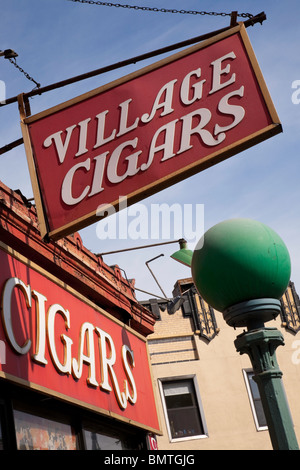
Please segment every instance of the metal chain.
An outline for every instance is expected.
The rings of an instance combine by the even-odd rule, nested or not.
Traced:
[[[152,12],[158,12],[178,14],[208,15],[211,16],[231,16],[231,13],[219,12],[210,12],[190,10],[181,10],[171,9],[152,7],[132,5],[107,2],[98,1],[90,0],[67,0],[76,3],[88,4],[93,5],[113,7],[145,11]],[[35,83],[36,87],[34,88],[40,88],[40,83],[36,82],[24,69],[17,64],[15,57],[6,57],[27,79]],[[237,16],[244,18],[251,18],[254,16],[249,13],[238,13]]]
[[[8,60],[22,73],[23,73],[26,78],[31,81],[35,83],[36,85],[35,89],[36,88],[40,88],[41,84],[37,82],[26,72],[25,72],[23,68],[22,68],[16,63],[16,59],[14,58],[9,58],[8,56]]]
[[[140,6],[136,6],[132,5],[107,2],[98,1],[90,0],[67,0],[69,1],[85,4],[113,7],[121,8],[125,8],[129,9],[156,12],[170,13],[177,14],[177,13],[182,14],[205,15],[216,16],[231,16],[231,13],[207,12],[203,11],[187,10],[181,10],[161,8],[154,7]],[[237,15],[238,17],[247,18],[251,18],[254,16],[249,13],[242,13]]]

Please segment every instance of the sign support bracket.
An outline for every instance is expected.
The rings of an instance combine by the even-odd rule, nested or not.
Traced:
[[[23,93],[22,93],[17,96],[19,110],[20,116],[22,121],[27,117],[31,115],[31,110],[28,96]]]
[[[237,25],[237,12],[231,12],[231,21],[230,26],[225,28],[190,39],[161,49],[132,58],[86,73],[49,85],[35,89],[30,92],[21,94],[24,96],[24,100],[36,95],[40,95],[43,93],[57,89],[88,78],[108,72],[115,69],[153,57],[157,55],[172,51],[176,49],[190,45],[202,41],[227,30]],[[262,24],[266,19],[264,11],[259,14],[254,16],[243,22],[245,27],[254,26],[254,24],[258,23]],[[18,146],[23,144],[23,139],[20,138],[0,148],[0,155],[5,153]],[[0,103],[0,107],[13,103],[18,101],[18,95],[7,99],[4,103]]]
[[[237,18],[238,12],[236,11],[232,11],[231,14],[231,18],[230,27],[233,27],[237,25]]]
[[[36,208],[40,225],[40,229],[41,237],[45,243],[49,242],[48,234],[49,230],[48,224],[44,217],[45,210],[41,195],[40,185],[39,184],[33,159],[28,158],[28,152],[32,153],[31,152],[31,146],[29,133],[28,128],[24,121],[27,117],[31,116],[31,112],[29,100],[28,96],[22,93],[17,96],[18,101],[18,105],[20,116],[20,120],[24,143],[30,175],[33,182],[32,184]]]

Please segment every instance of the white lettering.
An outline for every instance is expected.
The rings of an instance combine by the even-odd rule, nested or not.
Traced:
[[[32,360],[43,366],[48,364],[45,353],[47,344],[51,360],[55,368],[60,374],[71,375],[76,381],[82,378],[84,365],[89,366],[86,381],[88,386],[100,388],[108,392],[113,391],[118,404],[121,409],[125,409],[129,401],[133,406],[137,400],[137,389],[134,378],[133,371],[135,365],[133,352],[126,344],[120,347],[118,359],[123,371],[122,378],[122,390],[120,389],[117,376],[114,367],[117,362],[117,352],[112,338],[110,334],[88,322],[84,322],[80,327],[77,351],[77,358],[72,357],[73,339],[60,330],[66,331],[71,328],[71,316],[69,310],[56,303],[50,305],[46,314],[47,297],[35,290],[31,290],[31,286],[24,283],[21,279],[15,277],[7,280],[4,286],[2,294],[2,320],[4,332],[13,351],[22,355],[29,353],[32,343],[30,337],[22,338],[23,330],[35,334],[35,354],[32,354]],[[35,311],[35,332],[30,326],[26,318],[19,318],[21,329],[16,322],[18,316],[24,312],[24,303],[26,303],[26,312],[32,305],[32,297],[35,301],[36,309],[27,314],[30,323]],[[0,360],[6,359],[6,355],[0,350]],[[0,348],[5,346],[4,341],[0,342]],[[96,362],[96,350],[100,358]],[[97,380],[98,373],[100,381]]]
[[[110,136],[105,138],[104,135],[106,120],[106,116],[109,111],[107,110],[102,112],[97,115],[96,116],[98,122],[97,129],[97,136],[96,143],[94,147],[94,149],[111,141],[115,138],[116,133],[116,129],[113,130]]]
[[[140,170],[137,168],[137,164],[138,156],[143,152],[139,151],[130,155],[124,158],[128,161],[127,169],[121,176],[117,174],[117,170],[121,155],[123,150],[128,147],[136,148],[138,142],[138,138],[134,139],[121,144],[113,151],[108,163],[107,168],[107,174],[108,180],[112,183],[118,183],[124,180],[128,176],[133,176]]]
[[[64,162],[70,141],[72,133],[76,126],[76,124],[74,124],[66,129],[66,133],[67,133],[64,144],[62,141],[61,134],[64,132],[60,131],[59,131],[47,137],[44,141],[43,145],[47,148],[51,146],[54,141],[54,143],[60,165]]]
[[[294,104],[299,104],[300,102],[300,80],[294,80],[292,83],[292,88],[295,89],[297,89],[292,93],[292,97],[291,97],[293,105]]]
[[[127,206],[127,197],[125,196],[120,195],[119,198],[119,213],[118,211],[119,217],[119,224],[120,222],[119,229],[119,233],[118,235],[120,239],[126,239],[127,237],[127,232],[126,230],[128,226],[128,221],[127,217],[128,213]]]
[[[117,137],[121,136],[130,131],[133,130],[138,126],[139,118],[136,118],[135,122],[130,126],[127,125],[128,117],[128,108],[129,104],[132,100],[133,99],[128,99],[128,100],[120,104],[119,107],[121,108],[121,112],[119,130]]]
[[[76,154],[75,153],[75,157],[77,157],[89,151],[88,150],[86,147],[87,143],[87,128],[88,124],[91,120],[91,118],[86,119],[86,120],[79,122],[80,131],[79,136],[79,141],[78,150]]]
[[[86,322],[82,324],[80,332],[80,338],[78,355],[78,359],[73,358],[72,363],[72,372],[75,378],[81,378],[83,367],[83,363],[88,364],[89,366],[89,374],[87,380],[88,384],[96,387],[100,384],[96,381],[95,355],[94,338],[94,326],[90,323]],[[84,348],[86,342],[86,355],[84,352],[85,346]]]
[[[63,353],[64,358],[63,362],[60,361],[56,350],[55,335],[55,319],[57,314],[59,314],[64,318],[65,324],[66,329],[70,328],[70,312],[58,304],[54,304],[49,307],[48,313],[48,337],[50,354],[53,362],[58,371],[64,374],[71,374],[71,348],[73,341],[69,337],[64,334],[60,336],[63,346],[64,354]]]
[[[159,91],[157,95],[150,114],[144,114],[141,118],[142,122],[148,123],[152,120],[158,109],[162,108],[163,110],[159,116],[164,116],[173,112],[172,104],[173,96],[174,86],[178,79],[174,79],[163,86]],[[164,100],[160,104],[160,100],[163,94],[165,94]]]
[[[216,140],[209,131],[203,128],[211,121],[211,111],[205,108],[200,108],[182,117],[183,125],[182,131],[180,148],[178,154],[182,153],[192,148],[193,146],[191,143],[191,136],[194,134],[198,135],[202,140],[205,145],[212,146],[218,145],[220,143],[225,139],[225,134],[220,133]],[[193,122],[194,118],[201,118],[197,126],[193,127]]]
[[[189,105],[202,98],[203,84],[204,84],[206,80],[205,79],[192,85],[194,92],[193,96],[189,99],[191,77],[194,75],[199,78],[200,78],[201,74],[201,68],[199,68],[193,71],[192,71],[185,76],[182,82],[181,88],[180,91],[180,97],[183,104],[188,105]]]
[[[43,364],[49,363],[45,357],[46,339],[46,309],[45,304],[47,300],[45,296],[38,292],[34,290],[32,292],[32,296],[35,300],[36,310],[36,352],[33,356],[33,359],[37,362]]]
[[[151,216],[156,222],[155,224],[151,224],[150,228],[151,230],[151,239],[158,239],[160,235],[164,239],[169,239],[174,237],[174,239],[179,239],[182,235],[182,228],[183,224],[182,217],[182,213],[180,204],[175,203],[170,206],[166,203],[160,204],[152,204],[151,209]],[[160,227],[159,220],[163,221],[162,226],[162,231],[160,234]],[[171,230],[173,226],[172,235]]]
[[[74,153],[70,157],[74,160],[99,147],[113,143],[96,157],[92,152],[87,159],[67,167],[60,190],[62,202],[68,206],[74,206],[89,198],[103,194],[107,184],[114,185],[148,170],[157,158],[159,164],[179,156],[183,153],[197,147],[197,151],[201,151],[204,146],[215,147],[225,140],[227,132],[236,127],[245,118],[245,110],[243,106],[235,104],[233,98],[244,97],[244,86],[219,97],[217,104],[213,99],[213,106],[201,107],[194,109],[197,102],[202,100],[204,91],[208,88],[206,97],[234,84],[236,80],[236,74],[233,70],[232,62],[237,56],[231,51],[212,61],[210,65],[212,69],[209,86],[207,83],[208,79],[202,76],[203,68],[197,67],[184,74],[180,84],[177,79],[170,80],[161,86],[151,103],[149,113],[143,113],[140,117],[134,114],[138,108],[133,105],[133,98],[126,99],[119,104],[119,118],[118,127],[112,127],[116,117],[116,106],[109,122],[110,111],[107,109],[72,126],[67,127],[66,131],[59,131],[48,136],[44,141],[44,147],[54,146],[60,164],[64,163],[68,153]],[[194,105],[186,114],[178,116],[169,122],[160,118],[173,114],[175,106],[180,101],[182,109]],[[122,137],[132,132],[140,126],[138,137],[122,141]],[[144,125],[149,123],[157,118],[147,130],[145,126],[145,139],[139,140]],[[78,140],[75,154],[73,141],[78,134]],[[293,86],[297,86],[299,81],[294,81]],[[176,102],[174,96],[175,90],[177,93]],[[93,135],[94,141],[89,147]],[[296,102],[296,94],[292,99]],[[151,127],[151,134],[147,131]]]
[[[234,96],[238,96],[242,97],[244,94],[244,85],[240,89],[229,93],[223,97],[220,101],[218,105],[218,110],[223,114],[228,114],[233,116],[234,118],[233,122],[229,125],[222,127],[217,124],[215,126],[215,132],[214,130],[215,136],[221,132],[225,132],[237,126],[243,119],[245,115],[245,111],[242,106],[234,105],[230,105],[228,102],[229,99]]]
[[[126,239],[128,234],[132,240],[136,240],[141,238],[144,239],[148,238],[148,216],[147,211],[144,205],[138,203],[128,208],[128,217],[135,217],[135,219],[129,221],[126,225],[119,222],[119,231],[123,239]],[[127,230],[124,234],[124,227]],[[121,219],[124,213],[123,210]]]
[[[24,342],[23,345],[19,345],[15,337],[12,321],[12,295],[16,287],[20,293],[22,291],[26,304],[27,308],[31,306],[31,291],[29,285],[25,285],[23,281],[15,277],[8,280],[5,284],[2,295],[2,315],[3,325],[9,342],[12,348],[19,354],[23,355],[27,353],[30,349],[31,345],[31,340],[27,338]]]
[[[91,190],[88,196],[90,197],[103,191],[104,189],[102,186],[104,174],[106,159],[107,156],[109,152],[106,152],[102,154],[95,157],[94,156],[95,166],[94,173]]]
[[[130,395],[128,384],[126,380],[124,382],[125,392],[126,398],[131,404],[135,404],[137,400],[137,391],[131,368],[135,366],[133,353],[127,345],[123,345],[122,348],[122,358],[125,371],[131,387],[132,392]],[[129,358],[130,364],[130,366],[128,362],[128,358]]]
[[[107,391],[111,391],[112,389],[110,385],[108,379],[110,375],[116,398],[121,409],[125,409],[127,406],[127,401],[126,396],[124,391],[120,393],[120,390],[115,372],[114,371],[113,367],[116,361],[116,353],[114,344],[112,339],[110,335],[104,331],[97,327],[95,329],[99,337],[99,341],[101,369],[101,382],[100,387]],[[110,352],[110,356],[108,358],[108,353],[107,348]]]
[[[292,348],[295,349],[295,350],[292,355],[292,357],[291,359],[293,364],[296,365],[300,364],[300,340],[294,340],[292,344]]]
[[[109,204],[103,204],[98,206],[96,214],[100,218],[102,223],[98,223],[96,229],[97,236],[101,239],[108,239],[113,232],[115,238],[117,235],[116,218],[111,216],[116,214],[116,210],[113,205]]]
[[[173,151],[175,131],[175,125],[178,120],[174,120],[163,126],[157,130],[152,139],[149,151],[148,160],[147,162],[141,165],[141,170],[144,171],[148,169],[151,165],[153,161],[156,152],[163,151],[163,156],[161,160],[162,162],[176,155]],[[159,136],[164,133],[164,140],[161,144],[156,146],[157,141]]]
[[[213,67],[213,70],[212,87],[209,93],[210,94],[214,93],[227,86],[235,82],[236,78],[236,74],[234,72],[228,80],[222,83],[221,82],[221,75],[228,75],[230,72],[230,64],[226,64],[228,65],[226,67],[222,69],[222,62],[226,60],[227,59],[235,59],[236,57],[237,56],[233,53],[235,52],[231,52],[214,61],[210,63]]]
[[[83,168],[88,171],[90,170],[90,157],[86,161],[75,164],[66,174],[62,184],[61,192],[61,196],[64,203],[68,205],[73,205],[78,203],[84,199],[87,195],[89,191],[90,187],[88,185],[84,188],[79,196],[74,197],[72,193],[73,181],[74,176],[77,170]]]

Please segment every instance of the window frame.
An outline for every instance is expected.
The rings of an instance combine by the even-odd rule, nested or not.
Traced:
[[[19,406],[13,408],[14,423],[16,439],[17,450],[70,450],[75,451],[80,450],[77,429],[65,415],[53,413],[53,416],[46,411],[34,410],[28,410],[27,407]],[[54,437],[54,441],[58,441],[62,440],[66,437],[71,442],[64,448],[60,447],[59,443],[56,449],[55,446],[51,441],[50,436]],[[26,430],[24,442],[22,443],[22,440],[19,435],[22,428]],[[21,448],[24,443],[33,444],[33,448]],[[43,442],[46,447],[39,447]],[[43,439],[46,435],[45,444]],[[35,438],[38,438],[37,441],[35,444]]]
[[[264,431],[268,430],[268,426],[267,425],[263,426],[260,425],[259,422],[254,402],[254,400],[249,379],[249,375],[247,374],[253,374],[253,369],[249,368],[245,369],[243,369],[243,374],[246,387],[250,404],[251,409],[254,421],[256,428],[257,431]]]
[[[190,375],[159,378],[158,381],[159,388],[165,421],[169,439],[170,442],[179,442],[198,439],[208,438],[208,432],[201,397],[195,373]],[[175,382],[177,381],[191,381],[194,389],[195,395],[195,399],[199,414],[203,430],[203,434],[196,435],[192,436],[188,436],[176,438],[172,437],[168,414],[168,410],[167,407],[164,393],[163,384],[170,382]]]
[[[123,421],[115,420],[110,417],[93,410],[87,409],[44,394],[38,391],[17,385],[5,379],[0,378],[0,414],[3,437],[3,451],[18,451],[17,434],[16,435],[17,428],[14,413],[14,411],[18,411],[42,418],[49,419],[69,426],[75,431],[76,439],[76,451],[80,451],[87,450],[84,433],[85,429],[96,426],[103,429],[119,433],[121,437],[128,439],[133,446],[133,450],[137,449],[142,450],[146,449],[147,441],[147,430],[131,425]]]

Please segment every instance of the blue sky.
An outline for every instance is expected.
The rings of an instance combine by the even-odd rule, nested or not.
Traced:
[[[300,228],[299,207],[300,195],[299,178],[300,104],[292,103],[292,82],[300,80],[299,27],[300,2],[295,0],[240,1],[168,0],[135,0],[131,5],[229,13],[234,10],[255,14],[265,11],[268,20],[247,29],[252,44],[283,127],[283,133],[270,139],[143,201],[149,212],[153,204],[186,204],[195,209],[196,204],[204,205],[204,230],[223,220],[235,217],[248,217],[267,224],[281,236],[289,250],[292,262],[292,279],[300,293]],[[75,3],[65,0],[10,0],[1,2],[0,50],[13,49],[18,53],[17,63],[43,86],[217,29],[228,26],[230,17],[146,12],[119,8]],[[170,254],[177,249],[176,245],[167,246],[104,256],[105,262],[110,265],[117,264],[125,271],[128,278],[135,278],[137,287],[158,295],[162,294],[144,263],[160,254],[165,254],[150,265],[168,297],[177,279],[190,277],[190,270],[169,258]],[[161,58],[159,57],[80,82],[30,99],[33,114],[65,101],[129,73]],[[24,148],[20,146],[0,157],[0,180],[13,189],[20,189],[27,198],[33,197]],[[96,223],[80,232],[85,246],[95,253],[160,242],[167,239],[99,240]],[[28,80],[5,59],[0,57],[0,79],[5,83],[7,97],[30,91],[35,85]],[[0,147],[21,137],[17,104],[11,104],[0,109]],[[151,296],[138,293],[138,298],[143,299]]]

